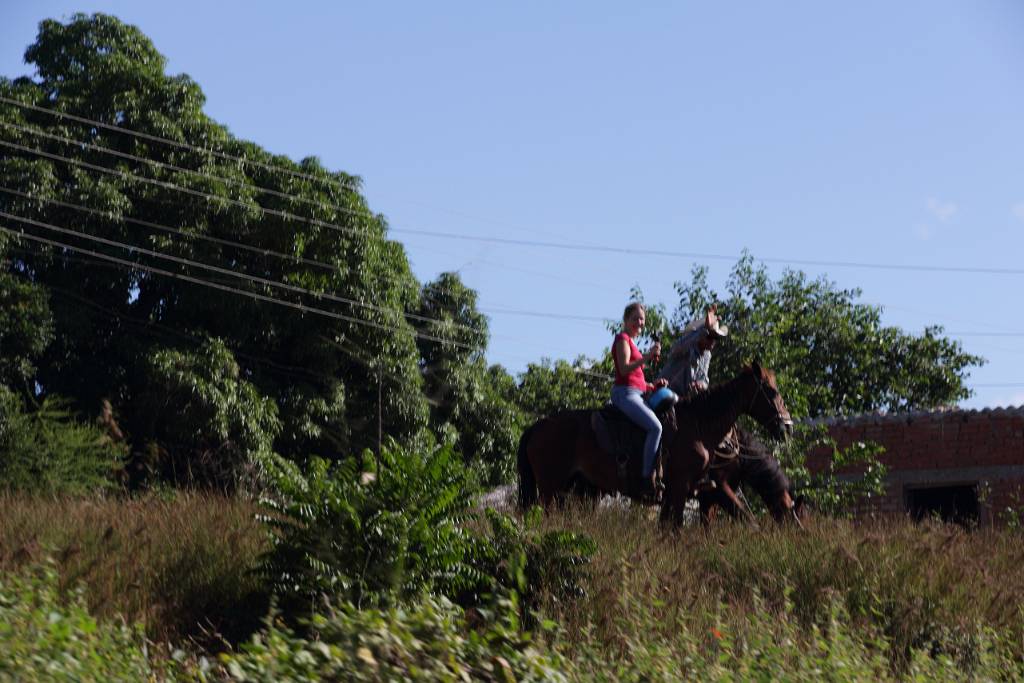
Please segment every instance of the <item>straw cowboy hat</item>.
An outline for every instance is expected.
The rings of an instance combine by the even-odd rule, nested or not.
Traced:
[[[723,338],[727,337],[729,333],[729,329],[727,325],[719,323],[716,318],[711,325],[707,325],[706,328],[709,336],[716,338]]]

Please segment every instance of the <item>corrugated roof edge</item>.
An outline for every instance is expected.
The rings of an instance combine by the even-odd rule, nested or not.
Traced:
[[[975,417],[991,417],[1024,416],[1024,405],[1001,407],[988,407],[980,409],[964,409],[954,406],[935,409],[892,413],[886,413],[881,411],[845,416],[834,416],[822,417],[799,420],[800,424],[851,425],[890,423],[900,421],[911,422],[925,420],[941,421],[956,420],[966,420]]]

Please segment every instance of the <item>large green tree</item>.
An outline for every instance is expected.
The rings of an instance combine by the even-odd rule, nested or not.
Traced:
[[[487,319],[477,308],[475,291],[465,286],[457,274],[448,272],[424,286],[418,315],[436,321],[426,328],[438,339],[419,339],[426,393],[431,404],[431,424],[439,432],[453,430],[459,449],[465,458],[482,466],[486,479],[493,483],[511,478],[521,418],[513,398],[515,387],[513,378],[500,366],[488,366],[484,356],[489,334]]]
[[[192,277],[336,312],[348,319],[325,317],[208,288],[197,283],[122,266],[24,239],[13,240],[4,269],[8,276],[46,293],[52,318],[52,342],[41,352],[30,345],[12,360],[4,350],[6,371],[38,384],[44,394],[64,394],[81,411],[95,412],[102,398],[110,398],[127,420],[139,413],[127,408],[144,394],[149,363],[157,350],[203,354],[199,339],[220,338],[248,384],[278,405],[281,424],[276,448],[298,456],[313,451],[331,456],[376,444],[378,401],[376,376],[382,373],[391,387],[381,395],[384,430],[400,439],[416,433],[427,421],[416,328],[404,315],[419,308],[420,290],[401,245],[388,239],[386,220],[370,211],[355,176],[326,170],[314,157],[296,163],[234,136],[202,112],[204,98],[199,86],[185,75],[167,75],[165,59],[137,28],[103,14],[76,15],[65,23],[45,20],[24,59],[36,68],[33,76],[0,80],[0,95],[29,107],[0,102],[0,141],[52,155],[6,146],[0,156],[0,187],[0,211],[100,237],[363,303],[349,304],[295,293],[124,250],[5,217],[0,225]],[[85,118],[186,144],[178,146],[56,116],[31,106]],[[47,315],[28,289],[16,291],[41,320]],[[290,255],[284,259],[226,244],[228,240]],[[157,223],[184,231],[181,235],[146,227],[128,219]],[[147,425],[125,424],[127,432],[146,442]],[[114,156],[103,150],[111,150],[151,161]],[[51,330],[40,323],[40,340]],[[80,163],[112,169],[105,173]],[[79,165],[55,157],[73,157]]]

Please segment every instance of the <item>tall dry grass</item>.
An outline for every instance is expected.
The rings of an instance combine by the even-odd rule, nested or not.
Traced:
[[[862,523],[817,518],[803,531],[766,524],[761,530],[722,522],[711,529],[662,530],[648,512],[630,508],[567,509],[546,514],[542,527],[583,532],[598,542],[583,599],[549,596],[541,600],[543,616],[559,623],[546,645],[567,656],[577,678],[615,680],[665,679],[715,658],[725,642],[730,649],[729,667],[776,657],[783,667],[805,663],[800,654],[822,650],[822,632],[840,634],[844,656],[873,671],[872,656],[896,676],[920,665],[921,657],[949,658],[955,670],[969,675],[974,666],[991,666],[991,661],[1024,661],[1024,539],[1018,531],[984,529],[967,532],[957,527],[892,520]],[[255,521],[255,505],[244,500],[180,492],[168,498],[82,500],[0,496],[0,571],[9,571],[52,558],[64,587],[83,583],[91,612],[101,617],[116,614],[144,624],[150,637],[167,643],[193,638],[201,648],[220,649],[220,637],[235,643],[259,627],[269,602],[250,570],[267,544],[266,531]]]
[[[919,651],[948,656],[968,666],[978,655],[979,632],[992,628],[1020,660],[1024,655],[1024,536],[1004,530],[982,529],[969,532],[954,526],[893,519],[857,523],[826,519],[813,520],[805,531],[768,524],[760,529],[721,522],[711,529],[687,528],[679,532],[663,532],[644,510],[570,508],[547,516],[546,525],[589,533],[598,543],[588,594],[582,602],[570,605],[548,603],[545,610],[565,627],[560,636],[587,648],[599,643],[605,652],[619,652],[627,660],[638,641],[659,642],[669,648],[681,628],[704,634],[730,628],[737,634],[766,615],[808,633],[828,625],[839,607],[854,628],[862,630],[867,641],[876,634],[885,638],[888,659],[897,672]]]
[[[267,609],[267,599],[250,573],[260,552],[266,548],[266,532],[254,521],[255,507],[251,502],[216,495],[178,492],[168,497],[85,499],[0,495],[0,570],[9,571],[52,558],[64,587],[83,584],[91,613],[101,617],[117,614],[145,625],[149,637],[165,642],[193,638],[208,646],[210,638],[243,638],[258,626]]]

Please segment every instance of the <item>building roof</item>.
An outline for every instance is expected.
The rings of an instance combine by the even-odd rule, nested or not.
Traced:
[[[980,418],[1020,416],[1024,417],[1024,405],[1001,407],[988,407],[980,409],[965,409],[954,406],[928,410],[889,413],[881,411],[845,416],[831,416],[800,420],[803,424],[854,425],[920,421],[924,420],[941,421],[966,420]]]

